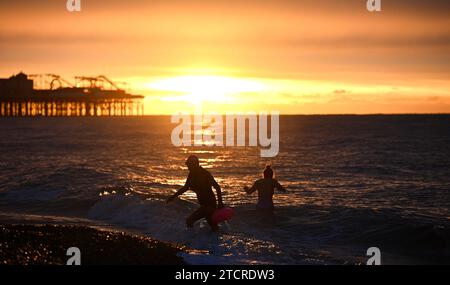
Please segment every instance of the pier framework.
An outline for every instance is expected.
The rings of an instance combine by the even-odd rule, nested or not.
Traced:
[[[68,81],[62,79],[58,76],[52,74],[43,76],[39,75],[34,75],[30,77],[40,79],[40,81],[34,81],[29,79],[27,75],[21,73],[6,79],[0,79],[0,117],[33,117],[37,116],[54,117],[95,116],[140,116],[144,114],[143,96],[139,95],[131,95],[126,92],[104,76],[94,77],[77,77],[76,87],[70,85]],[[34,89],[34,85],[43,83],[41,82],[48,82],[49,88]],[[50,80],[42,80],[42,77],[50,77]]]

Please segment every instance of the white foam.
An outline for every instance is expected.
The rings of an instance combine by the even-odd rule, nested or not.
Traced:
[[[182,255],[189,264],[241,264],[264,263],[264,258],[271,258],[281,253],[273,241],[256,238],[263,233],[248,229],[248,224],[230,222],[222,225],[218,233],[212,232],[205,220],[198,221],[191,230],[185,227],[185,219],[197,206],[193,203],[181,200],[168,204],[161,200],[145,200],[138,196],[110,195],[102,198],[92,208],[89,212],[89,218],[104,221],[125,228],[143,233],[157,239],[185,245],[192,249],[200,250],[202,254],[189,252]]]

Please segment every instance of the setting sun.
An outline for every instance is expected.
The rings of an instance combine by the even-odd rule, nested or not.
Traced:
[[[263,84],[258,82],[244,79],[238,79],[230,77],[206,75],[196,75],[192,76],[180,76],[164,79],[150,83],[145,84],[145,89],[173,92],[173,95],[166,96],[163,100],[170,101],[182,101],[197,104],[207,101],[216,103],[233,101],[235,96],[243,93],[264,91],[265,88]]]

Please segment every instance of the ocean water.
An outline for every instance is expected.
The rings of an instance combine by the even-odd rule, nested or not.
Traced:
[[[182,255],[192,264],[356,264],[367,262],[366,249],[379,246],[384,264],[450,263],[450,115],[404,115],[400,116],[280,116],[280,153],[274,158],[261,158],[257,147],[173,147],[169,136],[176,124],[170,124],[170,116],[156,116],[127,118],[0,118],[0,222],[77,223],[129,231],[188,246],[192,250]],[[221,227],[219,233],[212,233],[204,222],[198,222],[193,229],[185,229],[185,219],[197,206],[194,194],[188,192],[172,203],[165,205],[164,200],[183,184],[188,172],[183,162],[189,154],[196,154],[204,167],[210,170],[223,189],[225,203],[235,208],[236,216]],[[276,220],[269,220],[255,211],[256,195],[246,195],[242,189],[260,177],[265,164],[272,164],[277,179],[287,188],[288,193],[275,193]]]

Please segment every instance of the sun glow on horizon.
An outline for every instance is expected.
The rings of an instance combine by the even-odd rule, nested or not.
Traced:
[[[195,104],[199,104],[205,102],[221,103],[222,102],[232,102],[237,99],[239,94],[254,92],[261,92],[267,89],[263,83],[255,80],[245,79],[240,79],[231,77],[211,75],[185,75],[166,78],[145,84],[144,87],[149,90],[165,91],[175,93],[164,97],[163,100],[168,101],[183,101]]]

